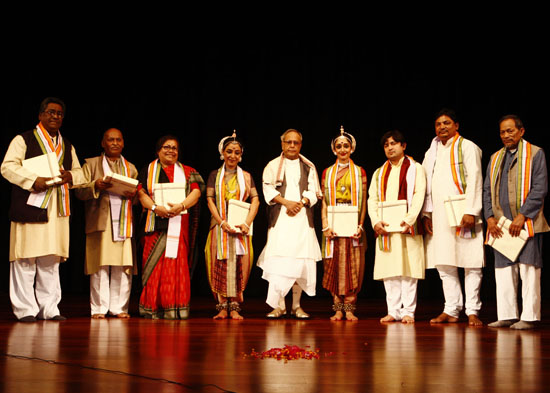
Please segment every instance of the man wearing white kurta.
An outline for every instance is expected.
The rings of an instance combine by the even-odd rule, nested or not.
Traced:
[[[316,262],[322,259],[320,248],[313,226],[313,207],[321,195],[320,187],[317,173],[313,164],[300,154],[302,135],[297,131],[292,129],[286,131],[281,137],[283,151],[281,156],[269,162],[263,173],[263,191],[265,199],[269,206],[268,229],[267,243],[258,260],[258,264],[263,270],[262,277],[270,283],[266,302],[274,309],[267,316],[271,318],[278,318],[286,314],[285,297],[292,287],[293,295],[292,314],[298,318],[306,318],[310,316],[300,307],[300,298],[303,289],[310,296],[315,296],[316,278]]]
[[[74,147],[59,132],[65,112],[65,105],[60,99],[48,98],[42,101],[39,112],[39,123],[34,130],[16,136],[11,142],[1,167],[1,173],[12,185],[12,195],[9,215],[11,223],[10,232],[10,298],[14,314],[20,322],[33,322],[40,319],[65,320],[57,308],[61,298],[61,289],[59,275],[59,263],[67,259],[69,255],[69,184],[76,185],[84,183],[84,177]],[[54,186],[46,184],[49,178],[39,176],[22,166],[23,160],[39,156],[51,152],[55,153],[59,162],[61,175]]]
[[[483,230],[481,220],[482,198],[482,184],[481,151],[478,146],[458,134],[459,124],[453,111],[443,110],[436,116],[435,125],[436,136],[425,156],[423,163],[427,178],[426,196],[423,213],[423,221],[425,232],[426,263],[428,268],[437,268],[442,281],[445,303],[444,312],[429,322],[436,323],[452,323],[457,322],[464,303],[457,267],[464,268],[465,302],[466,313],[470,325],[478,326],[483,324],[477,316],[481,308],[480,291],[484,261]],[[451,196],[465,193],[465,206],[459,227],[451,227],[447,218],[444,200]]]
[[[417,218],[421,212],[424,201],[426,185],[425,173],[421,164],[414,161],[409,157],[405,155],[406,144],[403,135],[398,131],[389,131],[383,136],[381,141],[388,161],[374,173],[369,189],[368,208],[369,216],[377,237],[376,252],[374,270],[374,279],[384,281],[388,309],[388,313],[380,322],[388,322],[401,321],[405,323],[414,323],[417,295],[417,283],[419,279],[424,279],[425,261],[423,239],[417,224]],[[378,208],[379,202],[385,201],[389,202],[396,201],[404,198],[407,202],[407,212],[401,223],[402,232],[387,233],[384,227],[388,225],[379,215]]]
[[[86,224],[86,252],[85,273],[90,275],[90,302],[92,318],[103,319],[107,313],[122,318],[130,318],[128,311],[132,280],[132,274],[136,274],[133,242],[132,201],[135,191],[122,195],[109,192],[112,184],[103,180],[106,174],[115,173],[134,179],[138,177],[136,168],[121,155],[124,145],[123,135],[119,129],[111,128],[105,132],[101,144],[105,152],[99,156],[86,159],[83,169],[87,182],[85,186],[75,190],[75,195],[85,202]]]

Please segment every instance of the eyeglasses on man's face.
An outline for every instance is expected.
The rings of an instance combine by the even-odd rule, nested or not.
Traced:
[[[51,117],[56,117],[63,118],[64,116],[64,112],[62,111],[58,111],[51,109],[50,110],[46,110],[45,113]]]

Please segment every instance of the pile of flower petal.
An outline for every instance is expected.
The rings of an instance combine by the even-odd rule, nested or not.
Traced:
[[[251,357],[257,359],[273,358],[277,360],[284,360],[286,364],[286,362],[290,360],[305,359],[307,360],[318,359],[320,358],[320,349],[313,351],[294,345],[286,345],[282,348],[272,348],[268,350],[261,352],[257,352],[253,348],[250,354],[244,354],[244,357]],[[326,353],[325,356],[329,356]]]

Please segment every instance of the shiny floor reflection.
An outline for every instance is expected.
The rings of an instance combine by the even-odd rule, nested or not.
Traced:
[[[473,328],[467,326],[466,321],[454,325],[432,326],[424,318],[411,326],[398,323],[382,324],[377,321],[385,310],[379,303],[365,308],[359,322],[331,322],[325,304],[310,303],[314,318],[308,322],[291,319],[267,320],[262,317],[264,305],[260,302],[250,302],[245,321],[212,321],[210,303],[206,301],[196,308],[192,318],[186,321],[153,321],[134,317],[129,320],[116,319],[94,320],[82,315],[76,315],[63,322],[43,321],[31,324],[17,323],[6,312],[0,315],[0,345],[3,356],[0,360],[3,392],[172,392],[191,391],[214,392],[228,391],[243,392],[338,392],[393,391],[422,392],[517,391],[526,392],[545,391],[550,381],[550,325],[544,324],[534,331],[513,331],[509,329]],[[253,349],[259,352],[287,344],[319,351],[320,359],[283,361],[245,356]]]

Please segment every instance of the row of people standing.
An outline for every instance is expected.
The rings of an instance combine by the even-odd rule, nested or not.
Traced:
[[[143,287],[140,299],[140,314],[155,318],[186,318],[189,312],[190,288],[188,257],[193,252],[199,213],[193,208],[204,191],[204,182],[196,171],[178,162],[178,142],[170,137],[161,138],[157,150],[158,157],[138,174],[136,167],[122,156],[124,144],[122,133],[115,128],[105,131],[102,141],[103,153],[99,156],[88,159],[81,168],[74,146],[59,132],[67,109],[59,98],[48,97],[40,103],[37,127],[15,137],[10,144],[1,166],[2,175],[13,185],[9,214],[10,222],[10,269],[9,292],[13,311],[19,322],[33,322],[40,320],[62,321],[66,319],[59,311],[58,305],[61,300],[59,265],[69,257],[69,220],[71,212],[69,189],[74,188],[77,196],[85,202],[86,226],[86,251],[85,272],[90,275],[91,313],[93,318],[104,318],[107,313],[123,318],[129,318],[128,308],[133,274],[137,272],[135,261],[133,202],[139,200],[145,209]],[[154,204],[151,198],[153,184],[167,182],[186,183],[186,199],[168,209]],[[56,154],[60,169],[60,176],[52,185],[51,178],[39,176],[24,165],[23,161],[50,153]],[[105,175],[114,173],[141,180],[138,190],[121,195],[108,192],[112,184],[104,179]],[[189,214],[180,215],[181,210],[189,210]]]
[[[2,174],[15,185],[10,216],[12,222],[10,247],[10,296],[15,315],[21,322],[42,319],[64,319],[57,308],[61,295],[58,271],[59,262],[68,257],[68,213],[56,200],[65,201],[69,184],[76,188],[77,196],[86,201],[86,273],[90,274],[92,317],[102,318],[108,313],[127,318],[132,275],[135,271],[131,201],[138,199],[144,209],[143,266],[140,315],[153,318],[187,318],[189,314],[190,290],[190,268],[196,241],[198,214],[196,203],[205,192],[212,218],[205,250],[208,279],[218,302],[216,319],[240,319],[240,305],[254,259],[250,230],[259,205],[259,196],[251,176],[238,166],[244,148],[235,135],[222,139],[218,148],[224,165],[210,174],[206,187],[198,172],[178,162],[179,143],[175,137],[165,136],[157,142],[157,158],[140,172],[137,194],[118,196],[108,192],[110,185],[102,180],[105,173],[112,172],[136,178],[136,168],[122,157],[123,139],[119,130],[109,129],[102,140],[103,155],[89,159],[81,169],[74,148],[58,133],[66,109],[59,99],[45,99],[41,106],[36,129],[14,138],[2,165]],[[388,132],[381,141],[388,161],[376,171],[371,181],[367,204],[367,175],[350,157],[355,149],[355,138],[342,130],[330,145],[338,161],[322,173],[321,184],[314,165],[300,154],[302,136],[297,130],[289,130],[281,136],[282,154],[267,165],[263,174],[263,191],[268,207],[268,241],[257,262],[269,284],[267,303],[274,308],[267,316],[275,319],[286,314],[285,296],[292,289],[292,314],[298,318],[310,317],[299,304],[302,290],[312,297],[315,293],[316,262],[324,258],[323,286],[333,294],[333,320],[355,320],[354,310],[363,275],[366,240],[363,227],[367,209],[377,238],[374,279],[383,279],[387,294],[388,314],[382,321],[414,322],[417,280],[424,278],[424,229],[428,264],[438,267],[445,295],[445,311],[431,322],[456,322],[463,303],[456,267],[464,267],[466,272],[466,310],[470,324],[479,325],[481,270],[484,263],[482,225],[474,219],[481,216],[481,150],[458,134],[458,122],[453,112],[439,113],[436,120],[436,137],[426,155],[423,166],[404,154],[406,143],[401,132]],[[48,187],[44,179],[28,173],[21,166],[22,159],[54,150],[62,166],[62,178],[56,187]],[[341,204],[356,206],[359,212],[357,232],[351,237],[338,237],[328,224],[327,207]],[[406,200],[408,208],[401,233],[387,233],[376,209],[378,201]],[[468,206],[459,232],[452,231],[444,220],[443,198],[455,193],[466,193]],[[165,182],[185,183],[186,199],[168,208],[156,205],[152,197],[153,184]],[[537,186],[542,175],[538,169],[545,167],[543,150],[530,146],[528,162],[534,176],[519,207],[535,193],[542,201],[547,190]],[[229,199],[250,200],[251,208],[245,221],[236,229],[227,224],[227,203]],[[499,317],[498,326],[511,326],[514,318],[512,301],[498,302]],[[500,235],[493,221],[501,215],[514,215],[500,203],[496,213],[485,207],[489,230],[495,237]],[[321,201],[323,239],[321,251],[313,226],[313,207]],[[531,206],[528,215],[538,219],[538,232],[547,230],[541,206]],[[504,130],[503,142],[515,138],[514,129],[521,134],[516,143],[522,143],[523,127],[514,120],[513,130]],[[531,327],[531,321],[540,319],[540,298],[537,312],[521,317],[519,328]],[[511,270],[507,285],[517,286],[517,265],[508,260]],[[532,287],[540,293],[540,266],[534,266]],[[30,194],[45,194],[34,206],[22,204]],[[534,251],[529,251],[519,262],[528,266]],[[540,256],[540,234],[532,240]],[[497,275],[497,299],[504,291]],[[489,185],[487,201],[494,203]],[[43,236],[54,236],[58,242],[50,242]],[[44,238],[48,246],[35,241]],[[506,304],[512,310],[501,313]],[[527,277],[522,266],[520,275]]]
[[[519,117],[512,115],[503,116],[498,123],[503,148],[491,155],[484,180],[481,162],[482,151],[477,145],[459,134],[459,123],[454,110],[443,109],[435,117],[435,137],[426,153],[422,165],[407,163],[413,159],[403,154],[406,147],[405,138],[398,132],[390,132],[384,135],[382,142],[388,161],[374,173],[369,192],[369,215],[378,239],[374,278],[384,280],[387,295],[388,315],[381,320],[387,322],[401,320],[406,323],[414,322],[417,280],[424,278],[424,270],[420,262],[425,254],[426,268],[437,268],[442,284],[445,301],[444,311],[429,322],[436,323],[456,323],[464,307],[469,325],[478,326],[483,325],[478,316],[482,305],[480,294],[483,268],[485,264],[483,223],[482,218],[486,219],[487,237],[500,238],[506,229],[512,237],[517,237],[524,228],[529,238],[514,261],[494,249],[497,309],[497,321],[490,323],[489,327],[508,327],[521,330],[534,328],[541,317],[542,233],[550,231],[543,212],[544,202],[547,192],[547,170],[544,150],[524,140],[525,129]],[[407,200],[408,212],[402,224],[404,232],[389,234],[384,231],[384,222],[376,214],[377,201]],[[464,214],[456,228],[449,225],[445,204],[449,197],[461,194],[465,196]],[[520,277],[522,281],[522,310],[520,315],[517,292]],[[502,216],[510,220],[509,229],[501,228],[497,223]],[[458,269],[464,268],[464,300]],[[394,194],[388,197],[390,189]]]
[[[388,160],[376,170],[371,180],[367,199],[367,177],[364,170],[355,164],[351,158],[356,146],[355,138],[342,130],[331,142],[331,149],[337,157],[336,163],[323,171],[319,185],[315,166],[301,154],[302,136],[297,130],[287,130],[281,137],[282,154],[265,166],[262,180],[264,197],[268,207],[268,239],[257,263],[269,284],[266,302],[274,309],[266,316],[275,319],[288,313],[284,297],[292,290],[291,314],[298,318],[310,317],[299,304],[302,290],[311,296],[315,295],[316,260],[324,259],[323,287],[333,294],[333,320],[357,320],[354,311],[363,276],[366,241],[363,227],[367,211],[377,239],[374,278],[384,281],[387,296],[388,314],[380,321],[414,323],[418,279],[424,279],[425,268],[437,268],[442,282],[445,301],[444,310],[431,323],[455,323],[464,307],[470,325],[480,326],[482,269],[485,265],[482,215],[487,220],[488,236],[500,237],[503,231],[495,224],[502,215],[512,221],[509,231],[512,236],[518,236],[521,229],[526,228],[530,238],[517,259],[513,262],[495,250],[498,320],[489,326],[529,330],[540,317],[540,269],[542,265],[542,233],[549,230],[543,215],[543,203],[547,190],[547,175],[544,151],[523,139],[524,129],[520,119],[513,115],[503,117],[499,123],[501,139],[504,147],[492,156],[483,182],[480,147],[458,134],[459,122],[453,110],[443,109],[435,117],[435,136],[421,164],[405,154],[406,142],[400,131],[389,131],[382,137],[381,142]],[[350,237],[339,237],[330,226],[327,213],[328,206],[351,205],[358,211],[357,232]],[[407,213],[401,224],[402,233],[387,233],[384,228],[386,224],[378,214],[378,202],[406,200]],[[450,227],[443,202],[450,196],[464,193],[466,206],[459,227]],[[323,229],[322,251],[318,245],[313,226],[313,206],[320,202]],[[523,310],[520,317],[517,302],[518,273],[523,281]],[[458,268],[464,268],[466,301],[463,298]],[[213,222],[213,227],[225,224],[221,216]],[[242,145],[233,137],[234,148],[242,149]],[[222,303],[219,318],[227,316]]]

